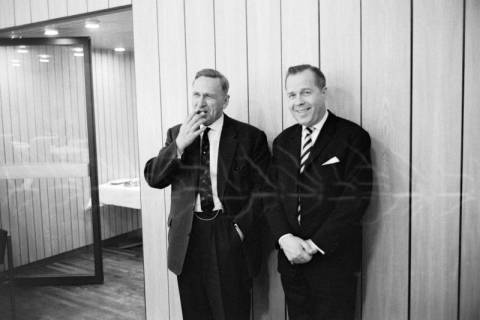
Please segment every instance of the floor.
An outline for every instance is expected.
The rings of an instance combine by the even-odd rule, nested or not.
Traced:
[[[42,320],[59,319],[63,320],[98,319],[106,320],[111,319],[120,320],[145,319],[144,285],[143,262],[141,247],[122,249],[116,244],[104,248],[103,255],[105,282],[101,285],[69,286],[20,287],[15,289],[15,313],[10,312],[8,289],[4,286],[0,287],[0,320]],[[93,269],[92,254],[86,250],[78,250],[45,263],[29,265],[22,273],[32,273],[36,274],[49,273],[53,270],[60,272],[88,272]]]

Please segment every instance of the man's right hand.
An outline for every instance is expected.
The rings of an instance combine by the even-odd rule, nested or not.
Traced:
[[[194,112],[188,116],[180,128],[179,133],[175,141],[177,146],[178,151],[181,153],[206,129],[200,125],[205,122],[205,118],[199,114]]]
[[[304,249],[307,245],[304,240],[289,233],[282,236],[279,240],[279,244],[286,256],[290,263],[295,264],[300,264],[309,262],[313,257]]]

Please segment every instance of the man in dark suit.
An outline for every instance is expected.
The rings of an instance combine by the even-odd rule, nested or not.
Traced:
[[[264,173],[270,161],[270,155],[265,134],[257,128],[230,118],[223,113],[229,102],[228,81],[219,71],[204,68],[196,74],[193,84],[192,101],[194,112],[188,116],[184,123],[168,130],[165,147],[153,158],[146,163],[144,174],[149,185],[156,188],[164,188],[171,185],[171,208],[168,220],[168,266],[177,276],[184,319],[250,319],[251,278],[259,270],[260,256],[260,241],[263,209],[259,193],[265,180]]]
[[[279,244],[278,266],[286,298],[289,315],[291,320],[306,319],[354,319],[356,280],[355,273],[359,270],[361,258],[361,220],[370,199],[372,176],[370,154],[370,138],[367,132],[354,123],[336,116],[325,108],[326,87],[324,74],[317,68],[309,65],[300,65],[289,68],[285,84],[289,108],[297,123],[286,129],[274,140],[272,164],[269,171],[270,183],[268,188],[274,196],[266,209],[266,214],[275,242]]]

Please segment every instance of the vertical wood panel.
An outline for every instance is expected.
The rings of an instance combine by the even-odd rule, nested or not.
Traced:
[[[88,144],[86,132],[86,128],[82,130],[82,128],[86,127],[86,123],[82,121],[82,114],[85,114],[83,106],[85,106],[85,86],[84,81],[80,81],[76,72],[70,72],[70,86],[72,89],[72,105],[76,106],[72,111],[72,136],[77,138],[71,143],[74,144],[79,151],[74,156],[74,161],[82,164],[84,155],[87,156],[86,148]],[[75,191],[74,202],[76,202],[77,231],[78,235],[78,246],[86,245],[85,236],[85,218],[84,220],[85,205],[81,201],[83,198],[83,193],[86,191],[81,183],[81,178],[71,179],[71,184]],[[69,55],[71,64],[73,70],[80,69],[79,65],[82,66],[84,65],[79,63],[79,57],[74,57],[72,53]],[[83,75],[82,71],[77,73]]]
[[[53,47],[54,57],[50,63],[53,69],[54,83],[54,90],[51,97],[53,96],[52,124],[55,139],[53,143],[53,162],[62,162],[62,154],[54,151],[59,151],[55,147],[59,147],[65,144],[65,128],[63,112],[64,105],[63,102],[64,89],[63,72],[61,62],[61,48],[57,47]],[[57,214],[56,218],[57,222],[58,236],[58,244],[60,252],[65,252],[67,249],[67,244],[65,224],[66,223],[65,214],[68,209],[64,197],[63,178],[54,178],[55,188],[54,192],[55,196],[55,204]]]
[[[108,4],[108,0],[87,0],[87,8],[89,12],[94,11],[106,9],[109,7]]]
[[[413,89],[412,128],[413,132],[412,161],[412,232],[411,285],[411,319],[456,319],[457,313],[459,238],[459,212],[461,132],[462,54],[462,1],[415,1],[413,11]]]
[[[25,253],[21,246],[21,240],[19,223],[18,219],[17,200],[16,194],[14,190],[16,190],[17,185],[15,180],[7,180],[8,190],[8,195],[10,207],[10,214],[11,212],[10,220],[11,226],[10,224],[10,229],[12,240],[12,245],[15,249],[16,254],[13,257],[14,266],[22,264],[22,253]]]
[[[41,21],[48,20],[49,16],[49,12],[48,0],[36,0],[34,1],[30,1],[31,9],[31,14],[32,22],[36,22]]]
[[[127,5],[131,4],[132,0],[110,0],[108,1],[109,5],[109,8],[112,8],[120,6]]]
[[[129,146],[130,136],[131,136],[130,129],[133,127],[128,119],[128,109],[132,107],[127,99],[126,90],[124,90],[121,99],[121,103],[119,112],[122,116],[122,120],[120,128],[123,134],[123,142],[120,140],[120,151],[123,159],[121,176],[130,176],[130,164],[134,162],[133,157],[133,146]],[[127,88],[128,88],[125,78],[125,74],[127,71],[127,64],[131,58],[128,52],[119,55],[118,71],[119,69],[118,78],[119,84]],[[128,208],[122,208],[122,213],[120,223],[121,227],[119,232],[123,233],[127,231],[127,226],[130,221],[129,210]]]
[[[112,119],[115,113],[113,109],[114,103],[113,99],[115,98],[112,74],[113,69],[112,66],[112,59],[108,55],[104,55],[103,61],[105,64],[105,72],[107,76],[106,79],[104,95],[105,113],[105,117],[107,140],[107,144],[111,151],[107,155],[108,166],[107,167],[107,179],[111,180],[116,176],[115,169],[116,171],[118,159],[114,156],[117,154],[117,142],[114,136],[114,126],[116,121]],[[109,206],[108,209],[108,218],[111,223],[107,224],[109,228],[106,237],[111,237],[115,232],[115,226],[116,216],[113,208]]]
[[[103,78],[107,73],[103,60],[104,56],[100,54],[95,54],[95,50],[92,55],[92,65],[93,69],[92,71],[95,76],[93,77],[95,113],[97,142],[97,159],[99,174],[99,183],[104,183],[108,181],[107,170],[109,163],[103,150],[107,150],[107,132],[105,128],[106,121],[105,120],[105,108],[100,106],[104,105],[103,99],[104,99],[103,95],[106,90],[102,89],[106,86],[106,79]],[[108,218],[108,207],[100,207],[100,215],[102,228],[101,229],[102,238],[106,239],[106,229],[110,227],[105,222]]]
[[[65,55],[65,49],[62,48],[61,52],[61,56],[53,58],[60,60],[60,64],[62,73],[62,81],[65,87],[63,93],[60,118],[62,119],[62,134],[64,138],[61,146],[64,150],[62,156],[63,161],[72,162],[72,152],[68,150],[73,147],[72,142],[73,137],[71,133],[72,121],[72,111],[71,98],[72,89],[70,85],[70,74],[71,68],[69,56]],[[67,250],[72,250],[75,235],[73,229],[74,217],[73,219],[74,211],[72,200],[72,195],[68,178],[63,178],[62,183],[63,199],[66,209],[64,212],[66,237],[66,246]]]
[[[132,168],[133,172],[132,176],[142,177],[143,171],[143,166],[139,162],[139,151],[138,132],[137,109],[137,105],[135,81],[135,70],[133,62],[134,60],[134,55],[132,52],[132,63],[130,63],[129,73],[127,76],[129,86],[127,87],[132,89],[128,90],[130,98],[136,109],[130,108],[131,117],[133,125],[133,132],[132,137],[134,145],[134,164]],[[134,229],[141,228],[141,215],[132,216],[132,228]]]
[[[48,0],[49,15],[49,19],[52,19],[67,16],[67,0]]]
[[[363,125],[372,137],[372,159],[375,170],[373,196],[369,210],[364,219],[363,290],[363,319],[387,319],[408,320],[409,198],[410,102],[410,2],[405,2],[376,0],[363,2],[362,10],[363,84]]]
[[[159,19],[159,9],[169,5],[169,0],[158,1],[152,0],[141,1],[133,1],[133,18],[134,30],[135,60],[137,100],[137,119],[142,125],[138,127],[139,151],[139,161],[142,167],[147,160],[158,153],[159,145],[163,145],[161,106],[160,92],[159,43],[158,32],[162,30]],[[168,276],[166,264],[166,242],[165,203],[164,192],[148,187],[142,175],[141,180],[141,191],[143,235],[145,240],[143,245],[144,253],[144,261],[146,304],[146,311],[147,319],[164,319],[169,312],[169,301],[165,298],[168,291]],[[176,29],[169,26],[172,33]],[[151,143],[153,138],[158,143]]]
[[[118,99],[118,103],[116,106],[118,118],[117,125],[118,134],[117,138],[119,149],[119,158],[120,162],[119,171],[119,176],[128,176],[127,168],[129,160],[128,143],[128,124],[126,120],[126,112],[127,102],[125,96],[125,89],[119,94],[117,95]],[[125,66],[125,58],[126,54],[120,53],[115,55],[116,61],[114,68],[115,68],[115,74],[117,87],[124,86],[126,85],[122,76],[125,71],[121,66]],[[126,208],[121,208],[120,218],[118,221],[119,226],[118,233],[125,233],[125,227],[127,223],[126,218]]]
[[[15,48],[10,47],[8,50],[10,54],[9,61],[18,58],[22,67],[12,68],[12,72],[9,72],[9,80],[12,85],[10,87],[10,106],[13,154],[12,163],[18,163],[24,161],[24,151],[26,146],[22,140],[22,132],[24,129],[23,118],[21,114],[21,109],[23,105],[23,93],[21,87],[23,84],[22,73],[23,75],[23,66],[27,58],[25,54],[18,54]],[[13,240],[14,244],[16,237],[18,252],[18,262],[22,264],[28,262],[28,233],[26,229],[25,210],[24,202],[25,198],[24,192],[22,186],[22,180],[18,179],[13,179],[10,191],[11,197],[15,204],[13,212],[13,219],[16,230],[11,232],[16,234]]]
[[[85,225],[84,229],[85,235],[85,243],[88,244],[93,243],[93,233],[92,216],[91,211],[85,208],[85,204],[89,201],[91,192],[90,181],[90,177],[85,177],[77,179],[78,183],[81,184],[79,197],[82,204],[83,220]],[[79,131],[78,135],[81,139],[84,150],[81,154],[80,160],[84,163],[89,161],[88,142],[87,114],[83,108],[78,108],[78,115]],[[76,80],[77,84],[76,88],[78,93],[79,105],[84,107],[87,103],[85,94],[86,90],[84,64],[84,59],[77,57],[75,58],[77,72],[75,73],[77,77]],[[92,83],[95,76],[92,73]],[[94,110],[96,110],[95,103],[94,101]]]
[[[248,122],[248,96],[247,59],[246,26],[246,20],[245,1],[231,0],[225,1],[215,1],[215,31],[216,53],[216,67],[221,72],[229,79],[230,87],[229,93],[231,98],[226,113],[234,118],[244,122]]]
[[[38,203],[35,203],[35,199],[34,194],[35,192],[33,179],[24,179],[22,187],[24,191],[25,199],[26,227],[28,231],[28,261],[34,261],[39,259],[37,256],[37,250],[41,250],[42,242],[37,242],[37,231],[41,232],[37,225],[39,224]],[[22,121],[24,128],[22,140],[28,148],[24,157],[24,162],[28,163],[33,162],[37,162],[37,153],[32,143],[36,134],[35,119],[35,106],[36,102],[32,94],[23,94],[24,100],[22,108],[25,112]],[[32,93],[34,90],[34,83],[32,77],[33,64],[35,64],[37,56],[33,54],[26,61],[23,74],[23,86],[22,91]],[[38,51],[32,50],[32,54]]]
[[[85,105],[81,105],[77,104],[76,93],[75,70],[76,70],[75,59],[70,49],[66,53],[64,48],[62,55],[62,62],[64,71],[66,74],[65,80],[66,84],[69,89],[65,91],[65,110],[66,132],[67,139],[66,143],[66,147],[70,150],[67,154],[67,158],[68,162],[80,162],[80,146],[79,142],[80,138],[76,129],[79,119],[76,111],[80,109],[85,110]],[[70,208],[70,224],[71,236],[70,236],[72,248],[79,248],[79,217],[78,212],[83,208],[78,208],[76,198],[79,191],[76,189],[75,182],[75,178],[66,178],[66,187],[68,190],[68,196]]]
[[[290,66],[302,64],[310,64],[314,66],[319,66],[319,39],[318,28],[319,24],[318,9],[318,0],[281,0],[282,29],[282,88],[284,88],[284,81],[287,70]],[[283,111],[283,128],[287,128],[296,122],[291,115],[287,107]],[[284,106],[287,106],[285,94],[283,94],[283,99]]]
[[[163,137],[166,137],[166,131],[175,124],[183,122],[188,113],[188,97],[191,92],[186,90],[193,78],[187,78],[186,49],[184,5],[181,1],[172,2],[172,1],[165,0],[159,2],[158,9],[158,36],[159,56],[161,103],[161,122],[163,130]],[[178,291],[178,287],[175,275],[167,270],[168,276],[169,310],[169,315],[171,319],[181,319],[182,315]],[[162,223],[166,226],[166,222],[170,209],[170,188],[166,188],[162,195],[164,215]],[[160,136],[156,136],[152,147],[155,151],[152,156],[156,154],[160,150],[164,143],[164,139],[161,134]],[[163,241],[164,245],[162,249],[167,250],[167,230],[165,229]],[[140,113],[137,119],[140,120]],[[144,167],[141,162],[140,167]]]
[[[9,207],[7,181],[5,180],[0,180],[0,193],[2,196],[0,199],[0,228],[1,228],[5,230],[10,231],[10,226]]]
[[[197,0],[184,0],[185,6],[185,21],[186,43],[186,54],[188,93],[190,93],[193,79],[197,71],[204,68],[215,68],[216,63],[215,58],[215,54],[214,17],[214,10],[213,0],[195,1]]]
[[[55,73],[54,72],[53,64],[49,63],[44,66],[44,72],[46,72],[47,93],[46,108],[43,119],[48,129],[46,136],[48,137],[46,141],[46,147],[48,150],[46,160],[48,163],[54,162],[54,156],[50,149],[55,142],[56,130],[49,120],[55,109],[56,97]],[[57,219],[58,210],[56,202],[55,190],[56,186],[55,179],[51,178],[47,178],[47,187],[46,191],[48,195],[48,206],[49,204],[48,216],[50,228],[50,237],[52,252],[53,255],[60,253],[59,238]],[[48,55],[55,56],[55,51],[51,46],[46,49]]]
[[[2,152],[0,156],[0,163],[3,165],[11,162],[12,147],[11,138],[12,140],[10,117],[10,107],[8,94],[9,90],[8,74],[12,68],[11,63],[8,58],[7,49],[8,48],[0,47],[0,67],[3,72],[0,72],[0,93],[0,111],[2,131],[0,133],[2,136],[0,148],[1,148]],[[0,194],[2,195],[0,199],[0,213],[2,228],[10,232],[13,239],[13,225],[10,215],[10,205],[9,188],[8,180],[0,180]]]
[[[38,161],[45,163],[51,161],[51,155],[50,151],[52,139],[51,129],[49,125],[49,107],[50,109],[49,92],[48,65],[46,64],[38,64],[38,69],[34,69],[35,79],[39,92],[35,94],[39,101],[38,108],[39,115],[37,119],[37,143],[39,146],[39,156]],[[52,243],[52,236],[53,230],[56,230],[56,225],[51,224],[50,218],[53,202],[49,202],[49,184],[47,179],[39,179],[39,191],[41,194],[41,200],[42,222],[43,245],[45,253],[44,258],[53,255],[54,251]],[[45,53],[49,53],[45,46],[41,46],[40,49]]]
[[[14,0],[0,0],[0,28],[4,28],[12,26],[15,24],[15,17]]]
[[[30,0],[15,0],[15,25],[21,25],[30,23],[31,21]]]
[[[73,95],[73,104],[78,107],[72,111],[72,116],[76,118],[73,125],[74,136],[78,137],[77,147],[81,151],[75,156],[75,161],[82,163],[87,161],[88,154],[87,149],[88,142],[87,133],[86,115],[85,108],[81,107],[86,105],[84,74],[81,70],[83,70],[83,63],[80,57],[76,57],[71,54],[70,57],[73,70],[79,70],[79,72],[71,72],[70,76],[71,80],[71,88],[73,88],[72,97]],[[82,182],[82,178],[73,179],[73,185],[76,191],[76,195],[78,224],[79,247],[87,244],[85,232],[88,225],[85,220],[85,216],[86,214],[90,215],[85,208],[85,202],[83,202],[84,194],[89,193],[90,189],[83,186]]]
[[[248,73],[249,85],[249,122],[265,131],[270,142],[282,129],[282,72],[281,55],[282,51],[281,44],[281,10],[279,1],[257,1],[247,0]],[[285,319],[285,302],[279,279],[279,275],[276,271],[276,252],[273,248],[273,244],[269,243],[268,250],[265,254],[267,261],[265,268],[255,281],[253,293],[254,297],[254,319]]]
[[[480,243],[480,189],[478,181],[480,181],[480,150],[478,146],[478,140],[480,133],[478,122],[480,118],[480,94],[478,87],[480,80],[480,61],[477,56],[480,49],[480,1],[468,0],[466,4],[465,53],[465,69],[464,80],[465,84],[464,97],[464,139],[463,162],[463,198],[461,258],[460,320],[480,319],[480,307],[478,303],[480,299],[480,253],[478,249],[478,243]]]
[[[9,138],[11,134],[9,128],[8,120],[9,116],[8,107],[8,98],[6,92],[8,92],[7,87],[7,83],[5,80],[9,66],[9,61],[8,61],[5,48],[0,48],[0,69],[5,71],[0,73],[0,147],[0,165],[6,164],[7,160],[7,153],[9,153]],[[0,226],[1,228],[10,232],[11,227],[10,224],[9,207],[8,186],[6,180],[0,180]]]
[[[32,97],[36,97],[33,104],[30,102],[29,118],[30,122],[29,126],[30,128],[29,140],[31,157],[29,162],[40,162],[44,156],[44,151],[43,144],[38,141],[38,137],[42,133],[43,126],[41,126],[42,110],[42,97],[40,88],[41,82],[36,77],[39,73],[39,63],[34,63],[32,61],[29,74],[30,78],[29,80],[31,88],[30,92]],[[32,190],[33,200],[32,207],[35,211],[32,218],[34,222],[36,251],[36,258],[30,261],[45,258],[45,245],[43,228],[43,211],[41,199],[40,180],[38,179],[32,179]]]
[[[213,9],[213,2],[209,0],[204,3],[205,7],[203,13],[204,17],[197,17],[195,5],[199,5],[199,1],[171,3],[164,1],[158,6],[159,32],[160,70],[162,74],[160,78],[161,102],[162,110],[161,110],[163,134],[165,138],[168,128],[178,123],[182,123],[189,112],[190,108],[189,97],[191,93],[191,85],[194,75],[199,69],[207,67],[214,67],[213,26],[213,19],[206,20]],[[171,319],[182,319],[182,312],[178,290],[177,277],[172,272],[168,271],[169,301],[169,314]],[[165,226],[170,210],[170,188],[166,188],[164,194]],[[208,29],[203,36],[206,42],[203,47],[198,34],[186,38],[186,32],[193,28],[200,34],[204,28]],[[195,20],[196,17],[208,26],[199,27]],[[164,138],[159,143],[160,148],[164,144]],[[169,48],[173,45],[175,49],[170,52]],[[165,237],[165,250],[168,245]],[[200,55],[196,58],[197,50]],[[156,153],[161,149],[157,148]]]
[[[320,60],[321,68],[324,73],[327,80],[327,106],[338,115],[346,118],[360,124],[360,83],[361,79],[360,68],[361,59],[360,38],[360,19],[361,15],[360,8],[360,0],[347,0],[343,1],[329,0],[320,1]]]
[[[248,50],[249,104],[249,114],[252,124],[260,127],[265,131],[270,142],[282,130],[281,119],[282,110],[281,51],[281,32],[280,9],[280,2],[272,0],[262,1],[247,0],[247,26]]]
[[[27,162],[28,152],[25,151],[28,145],[24,140],[26,139],[26,124],[24,120],[26,119],[25,107],[26,103],[25,95],[23,93],[25,89],[23,87],[25,83],[24,76],[24,66],[28,64],[28,55],[22,55],[22,68],[16,68],[17,72],[13,73],[11,78],[15,83],[14,102],[12,111],[13,113],[13,134],[14,158],[16,162]],[[22,179],[16,179],[15,182],[16,190],[15,194],[17,203],[17,213],[18,229],[20,240],[20,260],[24,263],[28,262],[29,256],[29,249],[28,245],[29,239],[29,231],[27,228],[27,210],[25,204],[27,200]]]
[[[83,13],[87,12],[87,0],[67,0],[67,14],[70,15],[74,15]]]

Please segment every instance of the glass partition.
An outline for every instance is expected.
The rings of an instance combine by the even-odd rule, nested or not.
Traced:
[[[1,196],[0,215],[1,228],[7,230],[11,236],[16,284],[75,284],[98,283],[103,281],[100,240],[100,223],[99,219],[96,156],[90,58],[90,43],[88,38],[66,38],[62,39],[0,39],[0,192]],[[76,252],[74,260],[68,259],[72,252]],[[55,263],[50,259],[56,255]]]

